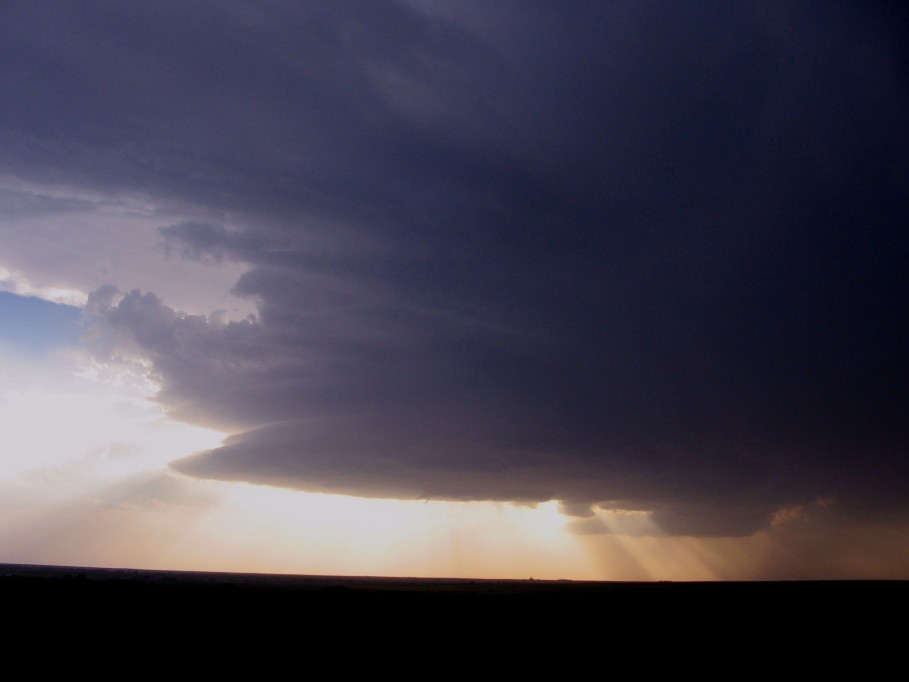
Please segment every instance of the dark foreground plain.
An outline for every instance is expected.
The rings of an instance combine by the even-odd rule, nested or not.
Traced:
[[[320,658],[343,642],[343,665],[363,665],[363,655],[384,657],[412,649],[446,651],[452,665],[487,648],[501,659],[514,646],[519,647],[523,667],[527,656],[545,658],[568,647],[581,656],[589,647],[621,657],[647,643],[663,652],[731,647],[759,656],[790,649],[803,653],[818,641],[831,653],[855,651],[856,643],[873,638],[881,648],[900,633],[887,623],[903,623],[909,602],[909,581],[721,582],[611,582],[310,576],[215,573],[0,564],[0,598],[4,622],[16,640],[56,642],[82,650],[87,646],[141,648],[152,644],[199,654],[215,647],[220,665],[239,656],[259,656],[269,652]]]
[[[471,609],[528,609],[536,612],[563,608],[641,611],[642,607],[694,606],[721,610],[746,607],[760,611],[799,602],[820,612],[836,609],[861,610],[884,600],[909,597],[909,581],[631,582],[515,579],[482,579],[340,576],[178,571],[13,564],[0,564],[0,595],[6,608],[63,605],[89,601],[94,609],[120,609],[129,604],[151,610],[172,603],[205,606],[215,612],[241,609],[320,608],[381,606],[398,608]]]

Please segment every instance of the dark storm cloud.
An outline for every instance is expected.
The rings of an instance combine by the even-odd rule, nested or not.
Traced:
[[[238,260],[250,266],[235,291],[259,302],[259,319],[228,323],[178,314],[152,294],[131,293],[106,310],[107,319],[151,357],[164,385],[161,398],[180,418],[242,431],[219,449],[177,462],[176,469],[197,475],[375,496],[564,501],[565,509],[583,518],[592,503],[650,511],[669,533],[744,533],[763,526],[780,507],[828,497],[857,514],[907,515],[907,277],[909,195],[906,21],[895,5],[716,3],[656,7],[632,3],[457,3],[406,4],[374,2],[148,5],[122,3],[5,4],[1,40],[0,159],[9,172],[28,178],[134,190],[220,210],[224,223],[178,222],[161,234],[171,253],[198,260]]]

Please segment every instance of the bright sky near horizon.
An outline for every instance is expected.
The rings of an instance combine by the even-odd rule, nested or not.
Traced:
[[[0,401],[0,562],[322,574],[635,580],[909,578],[909,326],[909,235],[907,15],[894,4],[833,3],[828,7],[708,2],[693,8],[581,1],[557,10],[525,3],[355,1],[283,6],[206,1],[193,5],[92,1],[78,4],[9,2],[0,9]]]

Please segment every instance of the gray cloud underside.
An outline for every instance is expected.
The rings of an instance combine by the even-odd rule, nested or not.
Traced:
[[[405,498],[563,500],[580,515],[588,502],[654,510],[661,527],[675,533],[746,533],[763,526],[778,507],[828,497],[855,514],[906,518],[909,497],[907,379],[909,164],[906,21],[900,9],[849,4],[770,8],[759,2],[650,7],[636,3],[577,3],[553,9],[539,3],[433,3],[433,11],[395,3],[203,3],[157,7],[122,2],[66,4],[41,15],[29,2],[6,5],[0,31],[0,161],[9,172],[32,179],[76,181],[100,190],[124,187],[221,211],[223,223],[178,222],[161,232],[173,257],[242,262],[250,268],[234,289],[259,304],[259,319],[227,324],[179,314],[152,294],[133,293],[97,309],[152,360],[164,384],[161,399],[177,417],[238,432],[221,448],[175,463],[185,473],[316,490]]]

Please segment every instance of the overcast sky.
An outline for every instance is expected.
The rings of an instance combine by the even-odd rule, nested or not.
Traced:
[[[220,447],[176,459],[170,467],[189,476],[377,498],[537,502],[558,500],[582,533],[608,532],[591,507],[645,512],[668,535],[749,536],[781,521],[780,511],[835,508],[843,518],[900,529],[909,521],[909,50],[907,17],[899,3],[718,1],[689,3],[484,1],[118,2],[3,2],[0,20],[0,280],[5,290],[81,308],[83,338],[98,362],[141,361],[161,387],[157,398],[171,418],[231,434]],[[0,320],[18,333],[15,310]]]

